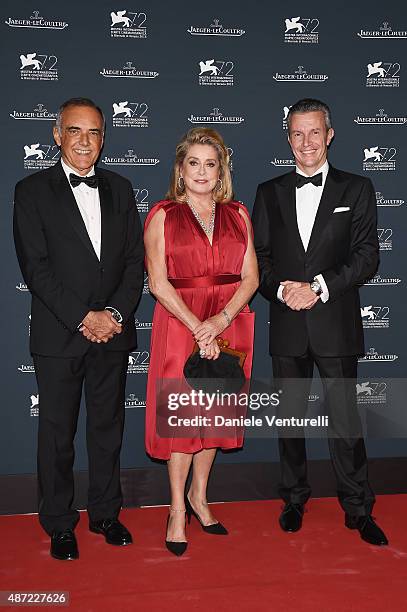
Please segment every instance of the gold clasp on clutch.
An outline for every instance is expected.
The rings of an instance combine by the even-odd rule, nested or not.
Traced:
[[[228,348],[230,343],[229,340],[221,338],[222,337],[217,337],[216,340],[220,350]]]

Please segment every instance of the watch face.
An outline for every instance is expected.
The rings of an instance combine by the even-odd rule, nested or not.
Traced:
[[[319,295],[322,293],[322,289],[320,284],[319,281],[313,281],[310,286],[313,292],[317,294],[315,295]]]
[[[121,323],[121,317],[118,312],[110,308],[106,308],[106,309],[118,323]]]

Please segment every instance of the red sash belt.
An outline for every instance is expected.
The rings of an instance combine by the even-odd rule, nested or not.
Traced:
[[[220,275],[208,276],[185,278],[168,278],[169,282],[177,289],[192,288],[206,288],[218,285],[232,284],[241,281],[241,276],[236,274],[229,274],[225,275]]]

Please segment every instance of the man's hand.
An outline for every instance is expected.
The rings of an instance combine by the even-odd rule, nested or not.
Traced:
[[[320,298],[310,289],[310,283],[304,282],[286,280],[280,283],[284,286],[282,296],[287,306],[293,310],[299,311],[305,309],[311,309]]]
[[[100,340],[95,336],[83,325],[79,328],[79,330],[83,335],[85,338],[92,342],[94,342],[101,343],[103,341]]]
[[[103,342],[106,343],[113,338],[115,334],[120,334],[122,331],[122,325],[117,322],[109,311],[104,310],[102,311],[90,311],[83,320],[79,331],[90,341],[99,343]]]

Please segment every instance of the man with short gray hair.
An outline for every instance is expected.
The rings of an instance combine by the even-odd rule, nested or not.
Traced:
[[[27,177],[18,183],[15,190],[14,227],[15,246],[23,276],[32,296],[30,347],[34,363],[40,399],[38,443],[39,518],[42,526],[51,537],[51,556],[61,560],[76,559],[79,555],[74,530],[79,518],[79,512],[72,507],[74,492],[73,472],[75,435],[83,385],[85,391],[87,414],[87,445],[89,469],[88,510],[90,531],[104,535],[107,544],[126,545],[132,542],[131,533],[117,520],[122,504],[120,481],[120,458],[124,421],[124,394],[129,351],[136,347],[134,313],[143,285],[143,247],[140,222],[130,182],[117,174],[95,166],[103,145],[105,124],[102,110],[88,98],[71,98],[60,107],[53,133],[61,152],[61,160],[52,167]]]
[[[336,477],[339,501],[345,513],[345,526],[358,530],[362,539],[372,544],[383,545],[388,543],[386,536],[375,522],[371,514],[375,499],[368,481],[366,452],[357,408],[355,387],[358,355],[364,354],[364,346],[358,286],[375,273],[379,260],[375,190],[369,179],[335,169],[327,162],[327,150],[334,136],[329,108],[325,103],[314,99],[302,99],[291,107],[287,116],[288,138],[296,163],[296,170],[258,185],[253,214],[255,245],[260,271],[260,292],[270,301],[270,352],[272,356],[273,375],[281,394],[282,410],[302,418],[306,413],[314,366],[318,368],[324,388],[325,407],[329,416],[328,441],[331,458]],[[281,474],[280,494],[286,504],[280,518],[280,526],[284,531],[295,532],[301,528],[305,504],[312,493],[307,478],[307,465],[304,433],[301,429],[282,433],[279,438]]]

